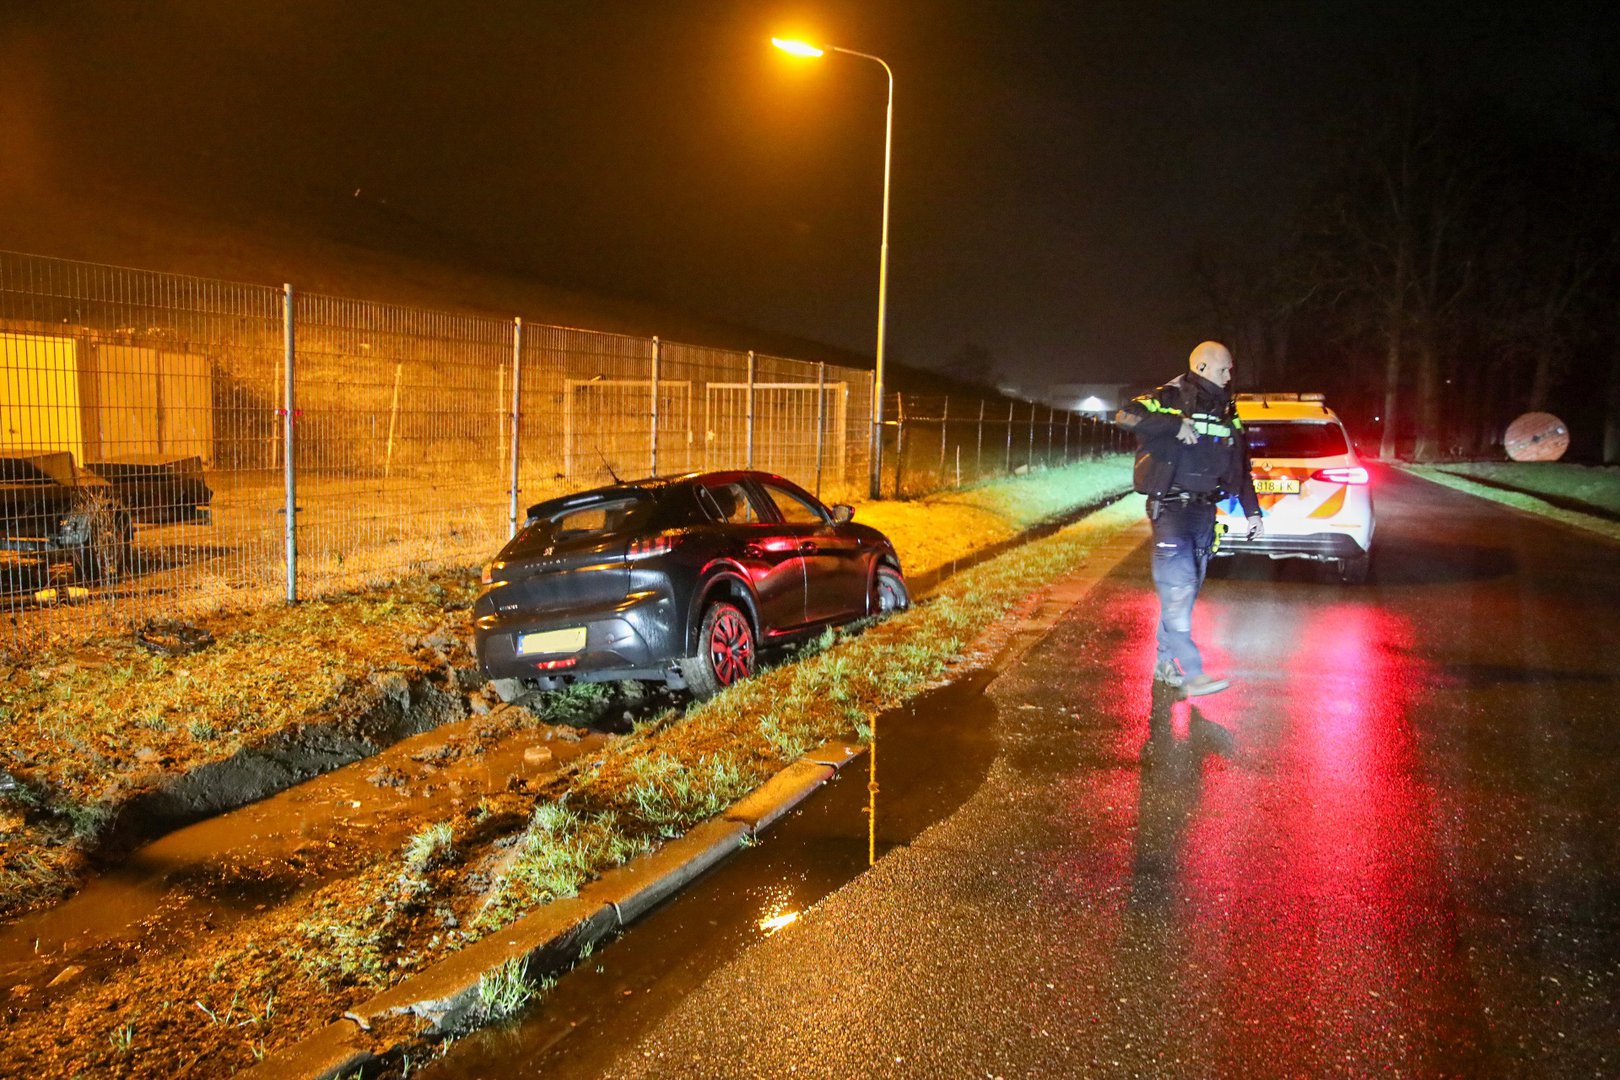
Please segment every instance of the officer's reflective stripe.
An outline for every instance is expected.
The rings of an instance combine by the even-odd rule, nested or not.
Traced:
[[[1163,404],[1151,395],[1143,395],[1133,400],[1149,412],[1190,418],[1199,434],[1222,438],[1231,438],[1235,430],[1241,430],[1242,424],[1235,416],[1231,418],[1230,424],[1222,417],[1204,413],[1194,413],[1190,415],[1181,410]]]
[[[1225,423],[1223,419],[1210,414],[1196,413],[1191,417],[1195,430],[1200,434],[1223,438],[1231,438],[1234,430]]]
[[[1144,395],[1134,399],[1136,403],[1140,404],[1150,412],[1181,416],[1185,415],[1181,410],[1169,407],[1164,405],[1151,395]]]

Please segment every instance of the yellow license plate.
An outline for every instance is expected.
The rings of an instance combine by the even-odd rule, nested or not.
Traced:
[[[578,652],[585,647],[587,635],[586,627],[574,627],[565,629],[526,633],[519,635],[517,645],[517,655]]]
[[[1256,494],[1298,494],[1301,489],[1299,480],[1295,478],[1266,478],[1253,480]]]

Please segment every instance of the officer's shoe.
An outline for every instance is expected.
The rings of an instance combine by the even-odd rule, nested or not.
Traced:
[[[1153,674],[1153,680],[1168,687],[1179,688],[1183,686],[1184,678],[1173,660],[1166,660],[1156,663]]]
[[[1225,690],[1230,686],[1230,680],[1211,676],[1207,674],[1201,674],[1184,680],[1182,684],[1183,695],[1188,698],[1209,695]]]

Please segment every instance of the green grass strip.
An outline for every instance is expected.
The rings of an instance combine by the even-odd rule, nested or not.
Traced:
[[[1601,535],[1611,540],[1620,541],[1620,524],[1596,516],[1558,507],[1529,492],[1504,490],[1458,474],[1456,466],[1443,468],[1434,466],[1401,464],[1399,468],[1409,473],[1456,490],[1518,509]]]

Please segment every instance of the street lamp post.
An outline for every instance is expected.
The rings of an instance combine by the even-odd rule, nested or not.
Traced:
[[[772,38],[772,45],[792,55],[815,58],[833,52],[873,61],[882,67],[887,77],[888,85],[884,146],[883,199],[882,207],[876,353],[872,398],[872,423],[870,441],[870,461],[869,496],[873,499],[881,498],[882,434],[885,360],[887,272],[894,85],[893,74],[888,64],[877,56],[836,46],[817,47],[800,41]]]

